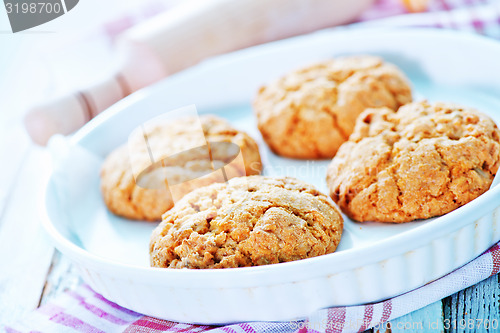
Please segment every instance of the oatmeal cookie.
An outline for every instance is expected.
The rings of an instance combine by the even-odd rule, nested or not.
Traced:
[[[395,110],[400,106],[412,101],[410,84],[404,74],[395,66],[373,56],[358,56],[335,59],[323,62],[292,72],[260,89],[254,101],[254,108],[259,128],[265,141],[274,152],[285,157],[308,159],[330,158],[334,156],[341,144],[348,139],[354,127],[357,116],[368,107],[388,107]]]
[[[387,108],[366,110],[358,119],[355,129],[349,140],[343,144],[329,166],[327,174],[327,182],[331,196],[345,214],[358,221],[403,222],[443,215],[469,202],[488,190],[499,167],[500,153],[500,132],[494,122],[487,116],[473,109],[450,104],[419,102],[405,105],[396,112]]]
[[[313,186],[293,178],[274,178],[259,176],[233,178],[226,183],[217,183],[192,191],[181,200],[170,210],[163,215],[163,221],[152,233],[150,244],[150,266],[176,268],[223,268],[265,265],[302,259],[334,252],[340,240],[343,226],[342,217],[329,198],[316,190]]]
[[[213,170],[223,167],[227,177],[259,174],[261,170],[261,162],[257,143],[246,134],[233,128],[227,121],[214,116],[209,115],[198,118],[192,117],[183,118],[167,123],[158,123],[148,127],[137,136],[133,136],[131,141],[112,152],[104,162],[101,171],[101,191],[107,207],[115,214],[132,219],[155,221],[161,219],[161,215],[173,206],[173,194],[170,190],[175,183],[176,195],[181,196],[195,188],[215,182]],[[209,143],[210,151],[205,147],[201,150],[191,148],[200,144],[200,142]],[[241,151],[242,163],[232,162],[235,154],[239,153],[238,146]],[[132,166],[145,171],[140,174],[135,174]],[[151,165],[151,154],[155,155],[154,160],[162,162]],[[148,139],[148,146],[144,144],[143,133]],[[167,178],[170,187],[165,184]],[[135,183],[138,178],[139,184]]]

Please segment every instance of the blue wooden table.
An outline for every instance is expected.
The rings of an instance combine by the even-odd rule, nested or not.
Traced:
[[[421,309],[392,321],[387,325],[389,328],[381,332],[491,332],[500,332],[500,280],[499,275],[495,275],[477,284],[437,302],[429,305]],[[374,329],[367,332],[379,332]]]

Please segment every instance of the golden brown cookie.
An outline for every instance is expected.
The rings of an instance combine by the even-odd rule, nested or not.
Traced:
[[[442,103],[430,104],[426,102],[406,104],[396,112],[387,108],[366,110],[359,117],[354,131],[349,140],[342,145],[328,168],[327,181],[331,196],[345,214],[357,221],[404,222],[437,216],[447,213],[469,202],[488,190],[499,167],[500,155],[500,133],[494,122],[487,116],[473,109]]]
[[[384,62],[380,58],[371,56],[360,56],[335,59],[323,62],[292,72],[260,89],[254,101],[254,110],[257,117],[259,129],[265,141],[275,153],[287,157],[309,159],[329,158],[333,157],[342,143],[347,140],[354,127],[357,116],[367,108],[385,106],[393,109],[412,101],[411,90],[407,77],[395,66]]]
[[[316,190],[313,186],[293,178],[274,178],[259,176],[233,178],[226,183],[219,183],[195,190],[187,195],[163,216],[163,221],[153,232],[150,243],[150,262],[153,267],[186,268],[222,268],[264,265],[308,258],[334,252],[340,240],[343,227],[342,217],[329,198]]]
[[[161,220],[161,215],[173,206],[173,194],[179,197],[198,187],[210,184],[215,181],[213,170],[223,167],[227,177],[259,174],[262,167],[258,147],[255,141],[246,134],[233,128],[227,121],[214,116],[203,116],[199,118],[187,117],[168,123],[158,123],[146,128],[144,134],[148,139],[148,146],[144,145],[142,132],[132,138],[129,143],[113,151],[104,162],[101,171],[101,188],[104,200],[108,208],[115,214],[133,219],[146,220]],[[234,148],[240,146],[244,164],[234,162]],[[210,156],[206,147],[201,152],[191,148],[198,145],[200,141],[209,142]],[[131,164],[136,168],[146,170],[139,174],[134,174]],[[162,162],[152,165],[150,153],[154,154],[154,160]],[[136,176],[142,176],[139,180],[140,186],[136,183]],[[165,177],[170,186],[165,186]],[[176,192],[171,194],[174,184]]]

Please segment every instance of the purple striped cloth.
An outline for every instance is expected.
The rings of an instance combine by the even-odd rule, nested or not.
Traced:
[[[205,331],[233,333],[273,332],[281,333],[302,332],[360,332],[372,327],[384,329],[383,323],[414,311],[477,283],[500,272],[500,242],[485,253],[463,267],[437,280],[411,292],[379,303],[358,306],[330,308],[317,311],[303,321],[267,323],[263,322],[243,323],[219,327],[182,324],[148,317],[121,307],[107,300],[85,285],[81,285],[74,290],[68,290],[49,303],[34,311],[20,321],[4,328],[6,332],[148,332],[201,332]],[[359,22],[351,26],[366,25],[393,27],[416,26],[435,27],[470,31],[500,39],[500,2],[484,0],[429,0],[426,13],[409,13],[399,0],[378,0],[372,8],[363,14]],[[121,27],[108,27],[104,30],[111,35],[115,34]]]

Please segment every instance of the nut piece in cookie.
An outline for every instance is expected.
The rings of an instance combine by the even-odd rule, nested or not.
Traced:
[[[163,221],[152,233],[150,244],[150,261],[152,267],[186,268],[222,268],[264,265],[297,260],[317,256],[334,252],[340,240],[343,227],[342,217],[329,198],[316,190],[313,186],[293,178],[275,178],[259,176],[233,178],[226,183],[213,184],[193,191],[185,196],[170,210],[163,215]]]
[[[265,141],[274,152],[285,157],[308,159],[330,158],[334,156],[341,144],[348,139],[354,127],[357,116],[368,107],[388,107],[395,110],[402,105],[412,101],[410,84],[404,74],[395,66],[373,56],[358,56],[329,60],[292,72],[260,89],[253,104],[259,128]]]
[[[487,116],[473,109],[442,103],[430,104],[426,102],[406,104],[396,112],[388,108],[367,110],[359,117],[354,131],[349,140],[343,144],[329,166],[327,174],[327,182],[331,196],[345,214],[358,221],[403,222],[443,215],[469,202],[488,190],[499,168],[500,154],[500,132],[494,122]]]
[[[257,143],[246,134],[233,128],[229,123],[218,117],[208,115],[199,117],[185,117],[168,123],[164,122],[155,123],[136,135],[132,135],[127,144],[118,148],[107,157],[101,169],[101,189],[105,203],[112,213],[132,219],[156,221],[160,220],[163,213],[172,207],[175,201],[195,188],[224,180],[217,178],[215,170],[223,170],[228,178],[240,176],[259,174],[262,167]],[[206,146],[192,149],[201,142]],[[151,163],[151,154],[153,155],[155,163]],[[240,160],[235,160],[236,154]],[[147,136],[147,145],[144,143]]]

